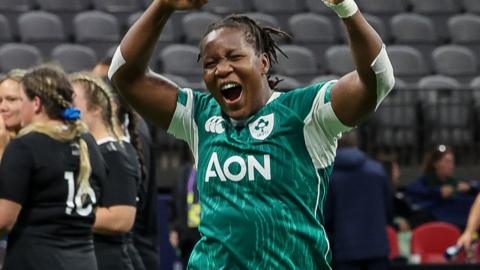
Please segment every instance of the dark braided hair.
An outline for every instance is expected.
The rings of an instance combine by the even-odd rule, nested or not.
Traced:
[[[229,27],[239,29],[243,31],[245,36],[245,40],[254,47],[255,51],[259,54],[265,53],[270,66],[278,62],[277,55],[277,51],[288,58],[286,54],[280,49],[273,36],[288,38],[292,37],[289,34],[279,29],[268,26],[263,26],[247,16],[243,15],[233,14],[209,25],[203,37],[207,36],[211,32],[220,28]],[[275,77],[272,81],[270,74],[266,76],[270,87],[274,89],[281,80]],[[202,57],[199,54],[198,60]],[[203,38],[200,45],[201,48],[203,40]]]

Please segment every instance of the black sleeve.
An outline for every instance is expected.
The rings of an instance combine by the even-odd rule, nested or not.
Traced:
[[[107,179],[102,185],[102,196],[100,206],[107,207],[117,205],[127,205],[136,206],[137,189],[136,182],[136,168],[133,168],[128,161],[126,154],[120,151],[110,151],[103,154],[103,156],[108,167],[107,170]]]
[[[0,167],[0,198],[10,200],[18,203],[22,205],[26,203],[28,197],[31,174],[31,171],[34,165],[32,154],[28,150],[27,146],[22,143],[18,140],[12,140],[7,147],[3,156]]]

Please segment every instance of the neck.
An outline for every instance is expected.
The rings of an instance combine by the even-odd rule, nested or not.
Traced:
[[[106,137],[112,136],[111,132],[103,122],[104,121],[98,120],[94,120],[96,121],[88,121],[88,127],[89,131],[94,137],[97,141]]]
[[[51,119],[48,115],[41,113],[43,114],[38,114],[33,116],[31,123],[41,124],[52,125],[64,125],[65,123],[61,120]]]

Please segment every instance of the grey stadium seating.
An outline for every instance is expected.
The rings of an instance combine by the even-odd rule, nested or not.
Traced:
[[[280,74],[288,76],[294,78],[299,81],[303,83],[309,82],[315,77],[319,75],[318,71],[316,67],[316,63],[314,54],[308,49],[304,47],[296,45],[281,45],[280,48],[288,57],[288,59],[282,54],[278,55],[278,63],[274,65],[274,70]]]
[[[76,15],[74,19],[75,35],[76,42],[80,44],[86,45],[94,49],[99,57],[102,58],[109,49],[120,41],[120,27],[116,18],[110,14],[98,11],[87,11]]]
[[[82,45],[74,44],[63,44],[57,46],[52,52],[51,56],[52,60],[59,63],[64,69],[67,73],[81,71],[91,70],[95,65],[98,61],[96,53],[90,48]]]
[[[293,40],[295,44],[301,45],[309,49],[314,53],[317,63],[318,72],[324,72],[326,69],[325,59],[324,55],[326,50],[338,40],[333,25],[328,17],[312,13],[303,13],[292,16],[289,21],[289,29],[294,38]]]
[[[220,16],[207,12],[195,12],[193,13],[189,13],[184,16],[182,20],[183,33],[184,33],[187,42],[194,45],[198,45],[203,36],[205,31],[210,24],[220,19]]]
[[[0,46],[0,71],[5,73],[13,69],[18,68],[26,69],[40,64],[44,61],[41,52],[37,48],[32,45],[17,43],[8,43]]]
[[[41,11],[33,11],[22,14],[19,18],[18,21],[20,41],[34,45],[39,49],[46,58],[49,56],[51,51],[57,44],[65,42],[66,38],[62,22],[58,16],[52,13]]]

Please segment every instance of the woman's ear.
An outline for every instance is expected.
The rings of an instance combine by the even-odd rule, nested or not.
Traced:
[[[260,57],[262,74],[268,74],[268,73],[270,69],[270,63],[269,61],[266,53],[262,53]]]
[[[43,105],[42,102],[40,98],[41,97],[36,96],[33,98],[34,112],[37,114],[41,112],[43,108],[42,109]]]

